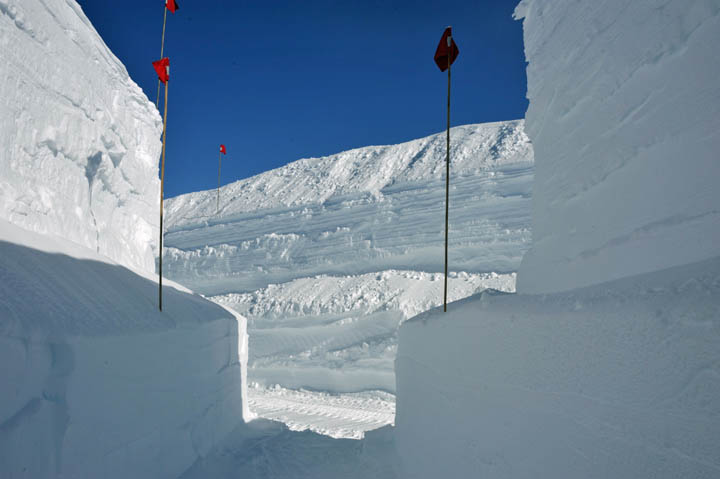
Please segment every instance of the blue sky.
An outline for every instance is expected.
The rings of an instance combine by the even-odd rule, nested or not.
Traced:
[[[165,197],[216,187],[218,144],[225,143],[229,154],[223,159],[222,184],[226,184],[303,158],[321,156],[368,145],[395,144],[443,131],[446,120],[446,76],[433,63],[433,54],[445,27],[450,24],[461,53],[453,66],[452,125],[523,118],[527,106],[525,68],[521,24],[510,17],[518,0],[436,1],[335,0],[311,1],[282,1],[178,0],[180,10],[168,16],[165,51],[171,62]],[[154,103],[158,81],[150,62],[159,59],[164,0],[124,0],[120,2],[78,0],[101,36]]]

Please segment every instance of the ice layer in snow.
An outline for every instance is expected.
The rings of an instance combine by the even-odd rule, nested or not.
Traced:
[[[162,127],[159,114],[140,89],[130,78],[125,68],[107,47],[74,0],[0,0],[0,218],[34,231],[63,237],[90,248],[122,264],[154,271],[153,249],[157,236],[157,207],[159,200],[158,162]]]
[[[529,107],[526,117],[526,131],[532,142],[537,161],[533,191],[533,246],[524,258],[518,280],[519,292],[555,292],[709,258],[720,254],[720,160],[720,57],[716,51],[720,34],[720,0],[655,1],[651,0],[580,2],[569,0],[525,0],[517,7],[516,16],[523,19],[528,82]]]

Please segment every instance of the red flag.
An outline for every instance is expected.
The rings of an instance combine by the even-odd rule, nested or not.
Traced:
[[[225,154],[226,154],[226,149],[225,145],[220,145],[220,153]]]
[[[169,80],[169,58],[166,57],[160,60],[152,62],[154,68],[157,73],[159,80],[165,83]]]
[[[179,9],[179,7],[176,1],[174,0],[165,0],[165,2],[166,8],[174,14],[177,9]]]
[[[436,51],[434,58],[437,65],[443,72],[447,70],[450,64],[453,64],[459,53],[459,50],[452,37],[451,27],[447,27],[444,32]],[[447,62],[449,57],[449,63]]]

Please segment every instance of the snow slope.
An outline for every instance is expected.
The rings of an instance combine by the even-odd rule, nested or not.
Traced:
[[[0,0],[0,163],[0,218],[34,231],[63,237],[90,248],[122,264],[154,271],[153,242],[157,236],[156,206],[159,200],[157,165],[161,147],[162,125],[157,111],[129,76],[125,68],[109,50],[74,0]]]
[[[362,412],[391,401],[395,388],[394,365],[398,326],[403,320],[442,303],[444,226],[444,133],[398,145],[362,148],[322,158],[302,160],[222,188],[220,212],[216,215],[216,191],[193,193],[168,200],[168,230],[164,263],[170,277],[247,316],[250,335],[249,379],[255,384],[253,409],[265,417],[285,420],[294,429],[307,428],[335,436],[358,437],[384,420],[391,424],[393,416],[382,413],[375,418]],[[530,183],[532,178],[532,151],[519,121],[457,127],[452,130],[453,169],[451,203],[449,300],[460,299],[489,287],[513,292],[516,270],[530,239],[529,226]],[[342,395],[327,410],[310,404],[323,398],[302,389]],[[278,397],[275,391],[286,391],[286,397]]]
[[[533,194],[533,240],[530,252],[524,257],[517,290],[528,292],[553,292],[710,258],[720,253],[720,190],[716,184],[720,174],[720,82],[720,58],[715,51],[720,33],[720,0],[657,1],[653,0],[591,2],[526,0],[517,7],[516,16],[523,20],[530,106],[526,116],[526,129],[535,149],[537,164]]]
[[[168,232],[166,242],[168,249],[164,263],[170,277],[206,295],[253,291],[265,286],[323,274],[354,275],[398,268],[432,272],[443,271],[444,217],[444,135],[440,134],[398,145],[362,148],[322,158],[299,160],[278,169],[222,187],[220,213],[215,215],[216,191],[190,193],[167,201]],[[530,237],[528,223],[529,186],[532,175],[532,151],[520,121],[456,127],[452,132],[453,161],[450,267],[453,271],[486,272],[515,272]]]
[[[215,446],[248,417],[245,376],[247,349],[245,319],[170,282],[164,289],[164,312],[157,311],[157,284],[153,275],[134,272],[92,251],[61,238],[37,235],[0,219],[0,413],[0,474],[3,478],[102,477],[176,477]]]

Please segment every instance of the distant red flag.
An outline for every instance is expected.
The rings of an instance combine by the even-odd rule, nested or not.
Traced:
[[[226,154],[226,149],[225,145],[220,145],[220,153],[225,154]]]
[[[152,62],[154,68],[157,73],[158,77],[161,82],[166,83],[169,79],[169,58],[166,57],[160,60]]]
[[[179,9],[179,6],[175,0],[165,0],[165,4],[167,9],[173,13],[178,9]]]
[[[451,27],[447,27],[444,32],[436,51],[434,58],[435,61],[440,70],[444,72],[448,69],[448,56],[451,64],[454,62],[460,52],[452,37]]]

